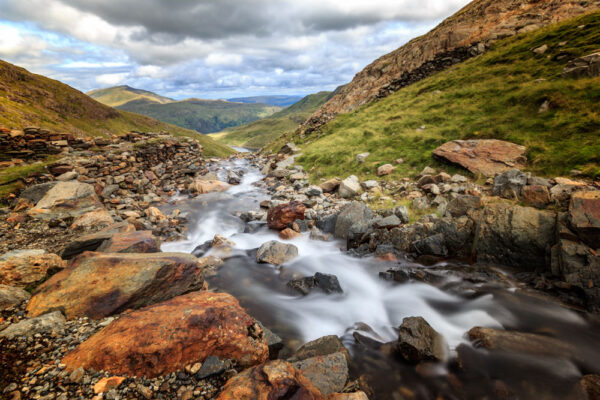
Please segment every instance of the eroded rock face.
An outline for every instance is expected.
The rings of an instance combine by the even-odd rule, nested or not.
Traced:
[[[317,388],[295,368],[290,363],[280,360],[276,360],[249,369],[233,377],[227,382],[217,400],[282,400],[286,399],[293,400],[322,400],[324,398]]]
[[[21,287],[26,287],[37,284],[47,278],[48,276],[65,268],[66,264],[57,254],[49,254],[32,253],[32,251],[25,251],[23,252],[15,252],[12,256],[8,253],[8,257],[0,262],[0,284]]]
[[[91,337],[77,348],[66,355],[63,360],[69,371],[80,367],[108,371],[114,374],[154,377],[176,371],[196,362],[202,362],[210,356],[233,360],[241,367],[248,367],[264,362],[268,359],[269,351],[261,329],[239,304],[237,300],[229,294],[203,291],[191,293],[123,315],[104,329]]]
[[[267,224],[270,229],[279,230],[283,230],[290,224],[296,220],[304,220],[306,207],[300,202],[294,201],[289,203],[281,204],[273,208],[269,209],[267,216]]]
[[[61,309],[69,319],[83,316],[98,319],[129,308],[137,308],[165,300],[184,293],[201,288],[203,284],[203,270],[208,266],[191,254],[179,253],[129,254],[114,254],[87,252],[73,260],[67,268],[57,274],[40,286],[26,308],[31,316],[37,316],[49,310]]]
[[[527,148],[513,143],[492,139],[486,139],[484,140],[457,140],[446,143],[434,150],[433,155],[454,164],[459,165],[473,173],[490,177],[514,168],[525,168],[527,160],[525,154]]]

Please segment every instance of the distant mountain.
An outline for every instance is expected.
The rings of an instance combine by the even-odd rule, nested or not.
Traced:
[[[40,75],[33,74],[22,68],[0,60],[0,125],[7,128],[20,129],[29,126],[36,126],[60,132],[68,132],[80,136],[100,136],[125,134],[133,130],[152,132],[166,131],[173,135],[195,137],[203,146],[207,155],[225,155],[231,153],[229,148],[193,131],[164,123],[151,118],[115,109],[100,103],[79,91],[67,85]]]
[[[295,96],[275,95],[270,96],[258,96],[250,97],[232,98],[227,100],[232,102],[249,103],[260,103],[274,106],[285,107],[289,106],[296,103],[302,99],[302,96]]]
[[[224,100],[218,100],[188,99],[160,104],[144,97],[121,105],[116,108],[159,119],[158,120],[203,133],[217,132],[229,128],[245,124],[271,115],[282,109],[279,107],[262,104],[231,102]]]
[[[314,112],[331,97],[332,92],[320,92],[305,97],[296,103],[266,118],[222,132],[210,135],[222,142],[232,145],[255,149],[260,148],[277,139],[287,132],[290,132],[296,129],[298,125]]]
[[[164,104],[175,101],[174,100],[146,90],[136,89],[126,85],[94,90],[85,94],[106,105],[113,107],[117,107],[132,101],[143,100],[153,103]]]

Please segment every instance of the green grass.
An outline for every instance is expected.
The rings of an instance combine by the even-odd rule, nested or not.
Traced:
[[[242,125],[271,115],[281,109],[280,107],[270,106],[264,104],[248,103],[236,103],[219,100],[212,100],[190,99],[162,104],[147,101],[142,99],[129,102],[116,108],[148,116],[167,123],[203,133],[217,132],[227,128]]]
[[[24,187],[24,183],[20,180],[23,179],[34,173],[46,173],[47,171],[46,167],[58,159],[55,157],[49,157],[45,160],[36,162],[31,164],[26,164],[0,169],[0,204],[7,198],[9,194],[14,192]]]
[[[115,107],[137,100],[143,100],[160,104],[169,103],[175,101],[175,100],[162,96],[152,92],[133,88],[126,85],[94,90],[86,93],[89,96],[102,103],[111,107]]]
[[[330,98],[331,92],[321,92],[304,97],[298,102],[266,118],[244,125],[211,135],[211,137],[228,144],[253,149],[258,149],[274,141],[287,132],[291,132]]]
[[[357,174],[363,177],[373,177],[378,166],[402,157],[405,162],[399,165],[392,178],[414,175],[427,165],[448,170],[448,166],[432,159],[432,151],[445,142],[458,139],[493,138],[509,141],[528,146],[529,170],[539,175],[550,176],[564,175],[575,168],[592,177],[600,175],[600,77],[575,79],[562,77],[561,72],[569,60],[600,49],[600,12],[585,16],[527,34],[499,41],[488,52],[403,89],[384,99],[366,105],[350,113],[341,115],[305,139],[293,138],[300,145],[303,155],[298,161],[308,170],[314,167],[311,179]],[[549,50],[543,55],[536,55],[531,50],[547,43]],[[355,156],[364,152],[372,153],[363,164],[356,163]],[[540,105],[547,100],[551,102],[551,110],[545,113],[538,113]]]

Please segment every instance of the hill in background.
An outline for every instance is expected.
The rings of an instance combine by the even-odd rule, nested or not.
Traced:
[[[302,96],[270,95],[272,96],[260,96],[248,97],[232,98],[227,100],[233,102],[248,103],[258,103],[282,107],[286,107],[296,103],[302,99]]]
[[[274,141],[287,132],[291,132],[331,97],[332,92],[319,92],[319,93],[306,96],[298,102],[266,118],[244,125],[211,135],[213,137],[221,142],[236,146],[244,147],[252,149],[258,149]]]
[[[173,102],[174,100],[157,94],[152,92],[139,89],[136,89],[126,85],[94,90],[86,93],[89,96],[106,105],[113,107],[117,107],[132,101],[144,100],[152,103],[163,104]]]
[[[346,176],[349,171],[372,177],[377,166],[400,158],[404,159],[393,176],[416,175],[424,166],[436,163],[431,157],[433,150],[445,142],[458,139],[485,138],[501,139],[527,146],[531,171],[543,175],[563,175],[574,169],[579,169],[589,176],[600,176],[600,112],[600,76],[574,78],[562,75],[562,71],[570,60],[598,51],[600,42],[600,12],[591,14],[496,42],[488,52],[399,90],[387,97],[370,103],[350,113],[342,114],[303,139],[300,131],[281,139],[271,147],[276,148],[289,140],[294,140],[301,145],[303,155],[299,160],[307,169],[315,166],[314,174],[321,177]],[[355,156],[364,152],[372,153],[363,164],[357,164]]]
[[[152,132],[165,131],[176,136],[187,136],[197,138],[203,146],[207,155],[226,155],[232,153],[230,148],[192,131],[164,123],[148,117],[118,110],[102,104],[79,91],[67,85],[40,75],[33,74],[22,68],[0,60],[0,125],[8,128],[21,129],[27,126],[37,126],[59,132],[68,132],[76,135],[93,137],[125,134],[133,130]]]

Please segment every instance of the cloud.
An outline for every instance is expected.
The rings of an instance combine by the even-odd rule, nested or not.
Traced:
[[[178,98],[190,95],[200,97],[223,97],[248,94],[281,93],[303,94],[324,89],[331,89],[352,79],[353,75],[371,61],[430,29],[442,19],[466,4],[469,0],[243,0],[122,0],[118,2],[97,0],[0,0],[4,4],[0,24],[0,57],[68,82],[85,91],[97,86],[125,83]]]

